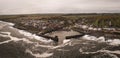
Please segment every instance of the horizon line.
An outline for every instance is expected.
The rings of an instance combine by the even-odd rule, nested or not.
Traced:
[[[120,13],[112,12],[114,13],[110,12],[107,13],[107,12],[102,13],[98,12],[100,13],[96,12],[96,13],[95,12],[91,13],[87,12],[89,13],[32,13],[20,14],[0,14],[0,16],[5,15],[43,15],[47,14],[45,15],[49,14],[48,15],[61,14],[72,14],[70,15],[74,14],[73,15],[75,14],[120,14]]]

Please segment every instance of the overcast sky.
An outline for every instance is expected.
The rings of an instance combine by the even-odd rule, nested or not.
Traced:
[[[104,13],[102,12],[106,13],[110,12],[115,13],[113,12],[120,13],[120,0],[0,0],[0,14],[24,14],[39,13],[94,13],[92,12],[97,13],[95,12],[99,13],[101,12]]]

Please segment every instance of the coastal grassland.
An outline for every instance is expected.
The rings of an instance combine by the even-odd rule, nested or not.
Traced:
[[[2,15],[0,16],[0,20],[12,22],[18,24],[19,24],[23,25],[19,22],[23,21],[27,21],[26,22],[30,20],[40,20],[50,22],[48,21],[54,22],[58,22],[59,23],[61,21],[65,21],[65,24],[63,25],[70,25],[68,26],[73,25],[77,23],[78,24],[86,25],[99,28],[120,28],[120,14],[96,14],[92,13],[94,14],[33,14],[19,15]]]
[[[120,14],[95,14],[97,15],[93,14],[88,14],[84,15],[69,15],[63,16],[77,22],[80,24],[86,25],[94,27],[103,28],[120,28]]]

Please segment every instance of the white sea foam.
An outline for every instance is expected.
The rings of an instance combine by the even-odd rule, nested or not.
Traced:
[[[65,44],[61,44],[56,46],[44,45],[36,45],[36,47],[40,47],[38,46],[51,49],[55,49],[59,48],[64,47],[69,44],[67,43]]]
[[[55,49],[59,48],[64,47],[67,45],[69,45],[69,43],[64,43],[66,44],[61,44],[56,46],[44,45],[40,45],[38,44],[34,46],[38,47],[42,47],[50,49]]]
[[[99,37],[97,41],[104,42],[105,41],[105,37],[101,36],[102,37]]]
[[[111,53],[120,54],[120,51],[119,50],[113,51],[105,50],[101,50],[97,52],[102,52]]]
[[[106,42],[110,44],[111,45],[120,45],[120,39],[109,39],[105,41],[105,37],[102,36],[97,38],[98,37],[87,35],[86,35],[82,37],[82,39],[91,40],[101,42]]]
[[[63,40],[63,44],[70,42],[70,39],[66,39],[68,40]]]
[[[83,39],[96,41],[103,42],[105,42],[105,38],[103,36],[96,38],[98,37],[87,35],[86,35],[82,37]]]
[[[46,45],[42,45],[36,44],[35,47],[41,47],[53,49],[54,46]]]
[[[102,28],[105,30],[117,30],[114,28]]]
[[[120,51],[114,51],[104,50],[100,50],[96,52],[81,52],[84,54],[92,54],[96,53],[101,52],[107,53],[110,57],[115,58],[120,58],[115,55],[116,54],[120,54]]]
[[[19,30],[19,33],[24,35],[25,36],[26,36],[31,39],[35,39],[46,43],[49,43],[54,42],[50,39],[48,40],[42,37],[38,36],[35,34],[30,33],[23,30]]]
[[[11,42],[13,40],[9,40],[1,42],[0,43],[1,44],[3,44]]]
[[[80,47],[79,52],[81,52],[83,54],[94,54],[100,52],[108,53],[113,54],[120,54],[120,51],[118,50],[114,51],[106,50],[100,50],[93,52],[84,52]]]
[[[86,29],[89,27],[86,25],[81,25],[81,28]]]
[[[29,53],[37,58],[44,58],[49,57],[53,55],[53,53],[49,53],[45,52],[41,54],[39,53],[34,53],[28,49],[26,49],[26,53]]]
[[[117,30],[114,28],[98,28],[90,27],[86,25],[76,25],[83,29],[95,30],[100,30],[104,29],[105,30]]]
[[[8,22],[0,21],[0,26],[5,25],[3,26],[7,25],[10,26],[14,26],[16,24]]]
[[[42,42],[49,43],[53,42],[50,38],[50,40],[45,39],[45,38],[38,36],[35,34],[33,34],[29,32],[23,30],[19,30],[19,29],[12,27],[15,25],[12,23],[0,21],[0,26],[5,25],[6,29],[2,29],[6,32],[9,32],[14,35],[20,36],[31,39],[35,39]],[[0,27],[0,29],[4,28],[2,27]],[[6,36],[8,35],[3,35]],[[3,30],[1,30],[1,31],[2,31]],[[3,31],[3,33],[4,33],[4,32]],[[13,36],[13,38],[14,38],[14,37]]]
[[[107,40],[106,42],[109,42],[110,45],[120,45],[120,39],[115,39],[111,40],[113,39],[109,40],[111,39]]]
[[[95,29],[92,27],[87,28],[90,30],[91,30]]]
[[[6,41],[0,42],[0,44],[8,43],[12,41],[17,42],[17,41],[21,41],[21,40],[27,43],[33,43],[33,42],[25,38],[19,38],[11,36],[11,33],[9,32],[1,32],[2,34],[0,34],[0,36],[5,37],[7,37],[11,39]],[[6,35],[2,35],[4,34],[5,34]]]

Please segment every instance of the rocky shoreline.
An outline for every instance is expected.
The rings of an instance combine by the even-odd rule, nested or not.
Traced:
[[[14,23],[15,24],[13,28],[15,27],[16,28],[11,30],[9,27],[8,27],[5,28],[5,32],[3,27],[0,33],[1,38],[0,43],[0,49],[1,53],[0,54],[0,58],[119,58],[120,53],[119,49],[120,46],[119,33],[117,34],[112,33],[111,30],[108,30],[108,32],[106,32],[103,30],[96,30],[95,27],[91,26],[92,27],[87,27],[87,28],[83,26],[83,24],[79,24],[78,26],[75,25],[82,22],[74,21],[75,20],[70,20],[67,18],[61,18],[63,17],[57,18],[51,17],[47,19],[48,18],[34,19],[30,19],[32,18],[27,19],[25,19],[29,17],[19,17],[21,18],[13,19],[0,19],[0,20]],[[39,41],[39,40],[43,40],[44,41],[43,38],[44,37],[47,36],[51,36],[53,39],[55,35],[60,35],[57,37],[61,37],[60,39],[64,40],[63,43],[58,45],[52,45],[47,42],[53,42],[53,41],[45,39],[46,41],[44,42]],[[15,31],[15,29],[20,30],[23,30],[21,31],[20,32],[20,34],[25,35],[28,37],[28,38],[22,37],[24,36],[17,35],[19,32]],[[85,33],[85,36],[81,37],[82,38],[77,38],[81,33]],[[65,40],[62,38],[65,37],[68,39],[66,40]],[[29,36],[30,37],[34,39],[34,40],[29,39]],[[4,24],[1,23],[1,27],[3,25],[4,27]],[[31,33],[30,34],[25,32],[27,31]],[[71,37],[75,37],[76,38],[71,39]],[[108,38],[110,40],[104,40]],[[14,35],[9,34],[11,33],[14,34]],[[118,35],[118,37],[116,36],[113,35]],[[13,36],[16,35],[18,37]],[[37,36],[37,35],[41,35],[39,36],[41,37]],[[44,43],[46,42],[49,44]],[[57,30],[55,29],[58,28]],[[23,38],[18,38],[21,37]],[[82,27],[80,26],[82,25]],[[88,24],[87,26],[89,26]],[[25,31],[23,31],[24,29]],[[108,33],[108,37],[107,35]],[[60,28],[61,27],[63,28]],[[87,29],[84,29],[85,28]],[[74,35],[76,36],[73,36]],[[116,39],[117,38],[119,39]]]
[[[56,31],[60,31],[64,30],[66,31],[73,30],[78,32],[87,34],[95,36],[99,36],[97,37],[101,36],[105,36],[107,38],[112,38],[110,39],[115,38],[120,38],[119,33],[120,35],[120,31],[118,30],[116,30],[112,28],[110,29],[109,27],[108,29],[98,28],[89,27],[86,25],[80,25],[83,23],[79,22],[76,22],[72,20],[67,19],[69,18],[59,17],[52,17],[48,18],[36,19],[26,19],[26,16],[25,18],[23,17],[24,18],[10,19],[1,19],[1,20],[9,22],[15,23],[15,26],[13,26],[22,30],[25,30],[34,34],[40,35],[44,35],[48,33],[50,33]]]

